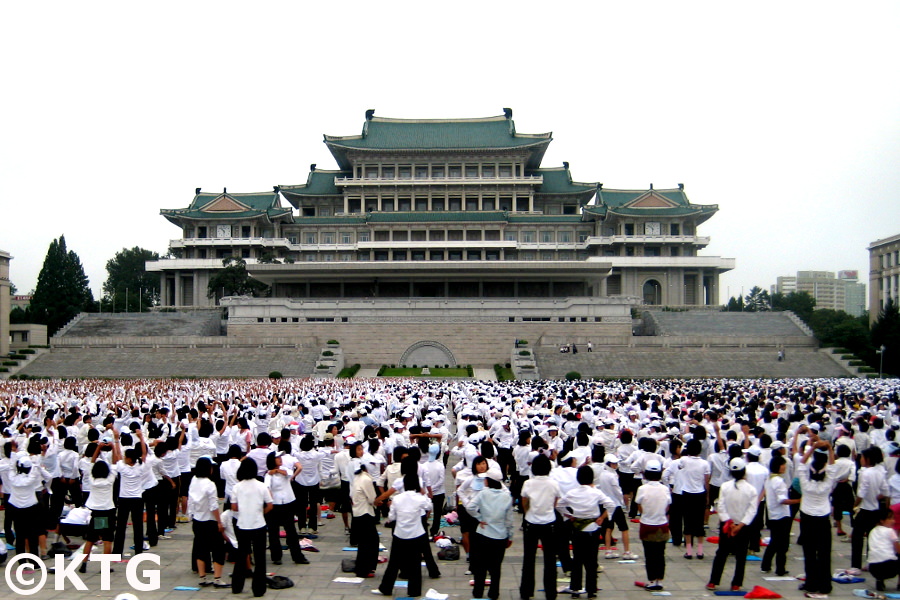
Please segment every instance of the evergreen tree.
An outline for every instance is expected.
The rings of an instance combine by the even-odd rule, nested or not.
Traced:
[[[722,312],[742,312],[744,308],[743,298],[739,296],[729,298],[727,303]]]
[[[158,275],[147,273],[145,265],[146,261],[159,260],[159,254],[150,250],[135,247],[130,249],[124,248],[106,263],[107,279],[103,286],[104,297],[101,301],[103,310],[109,310],[113,312],[140,312],[158,304],[160,295],[160,279]]]
[[[58,240],[54,239],[50,245],[38,278],[38,282],[30,306],[31,315],[34,321],[48,325],[48,335],[52,336],[63,326],[80,312],[93,310],[94,302],[88,279],[77,254],[67,249],[63,235]]]
[[[267,285],[250,277],[246,269],[246,263],[242,258],[230,257],[222,260],[224,268],[217,271],[210,278],[208,286],[208,297],[220,298],[224,296],[241,295],[247,295],[259,297],[267,295],[269,289]]]
[[[745,299],[745,311],[750,312],[762,312],[771,310],[771,305],[769,295],[767,291],[757,286],[754,286],[747,295]]]
[[[791,292],[787,294],[775,293],[771,298],[771,306],[773,310],[780,311],[792,311],[801,319],[809,325],[817,301],[806,291],[800,292]]]

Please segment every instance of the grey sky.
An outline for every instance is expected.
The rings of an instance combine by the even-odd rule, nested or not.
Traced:
[[[868,280],[867,243],[900,232],[900,83],[897,71],[900,6],[897,2],[827,3],[630,2],[626,3],[424,2],[330,3],[328,9],[304,3],[160,2],[6,3],[0,26],[4,124],[0,141],[0,247],[14,254],[11,278],[22,294],[33,288],[50,240],[62,234],[81,258],[97,297],[105,276],[105,262],[123,247],[141,246],[163,253],[180,231],[159,215],[159,209],[186,207],[195,189],[252,192],[305,181],[310,163],[334,168],[321,136],[359,133],[368,107],[387,117],[476,117],[494,115],[511,106],[519,132],[555,134],[543,165],[570,163],[574,178],[616,188],[673,187],[683,182],[692,203],[720,205],[720,212],[699,230],[713,239],[705,254],[737,258],[737,268],[722,278],[722,299],[794,271],[856,269]]]

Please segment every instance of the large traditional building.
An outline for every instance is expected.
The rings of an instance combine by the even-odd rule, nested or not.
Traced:
[[[900,300],[900,234],[889,237],[874,241],[868,247],[870,259],[869,294],[869,312],[870,322],[876,321],[890,298],[897,304]]]
[[[542,167],[542,160],[552,135],[518,133],[509,108],[501,116],[472,119],[409,120],[380,118],[368,110],[361,135],[324,137],[338,168],[328,171],[312,165],[305,184],[276,186],[272,192],[248,194],[197,192],[188,208],[161,212],[182,230],[182,236],[169,244],[173,258],[148,263],[148,270],[160,272],[163,306],[207,306],[218,302],[219,290],[208,290],[209,277],[228,256],[244,258],[251,276],[271,286],[270,298],[229,299],[229,332],[281,334],[302,323],[411,322],[577,323],[591,335],[629,335],[631,305],[701,306],[718,304],[720,274],[734,267],[734,260],[698,255],[710,240],[697,234],[699,226],[717,212],[717,205],[691,205],[681,185],[673,189],[613,190],[596,183],[574,181],[568,166]]]

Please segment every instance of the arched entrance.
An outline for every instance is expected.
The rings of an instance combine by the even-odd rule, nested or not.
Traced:
[[[440,343],[435,341],[420,341],[411,345],[403,354],[399,364],[410,366],[414,364],[422,367],[427,366],[432,367],[436,365],[447,365],[455,366],[456,362],[452,352],[447,347]]]
[[[662,288],[659,282],[651,278],[644,283],[642,292],[643,298],[643,303],[646,305],[662,305]]]

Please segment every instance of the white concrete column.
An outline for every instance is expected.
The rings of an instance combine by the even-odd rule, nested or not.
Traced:
[[[181,296],[182,292],[181,279],[181,275],[180,271],[175,271],[175,280],[174,284],[175,290],[175,299],[174,306],[178,307],[182,305],[182,300]]]

